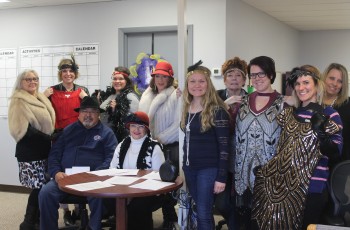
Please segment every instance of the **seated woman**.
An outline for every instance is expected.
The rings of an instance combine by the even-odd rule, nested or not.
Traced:
[[[130,135],[123,140],[117,147],[109,168],[128,169],[145,169],[159,171],[160,166],[165,160],[161,144],[154,140],[150,136],[149,123],[149,119],[146,113],[139,111],[129,115],[126,118],[125,126],[130,131]],[[146,230],[153,230],[153,225],[152,212],[161,207],[163,196],[140,197],[134,198],[127,204],[128,224],[128,230],[137,230],[141,229]]]

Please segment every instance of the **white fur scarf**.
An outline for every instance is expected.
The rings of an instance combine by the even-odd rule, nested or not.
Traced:
[[[176,91],[174,87],[170,87],[165,89],[158,94],[154,94],[149,87],[142,95],[139,105],[139,110],[147,113],[150,119],[150,128],[152,133],[152,137],[160,142],[160,143],[165,144],[174,143],[172,142],[178,141],[178,129],[179,125],[178,123],[179,119],[177,114],[179,101],[176,95]]]
[[[142,95],[139,106],[139,110],[144,112],[148,114],[150,121],[152,121],[154,116],[154,115],[160,106],[168,99],[175,89],[175,88],[171,86],[171,87],[165,89],[159,93],[157,94],[153,93],[151,88],[149,86],[146,90]]]
[[[10,133],[17,142],[26,134],[27,130],[29,124],[40,131],[44,133],[49,135],[53,133],[55,121],[55,113],[50,101],[44,94],[38,93],[36,97],[32,95],[24,90],[18,90],[12,95],[9,109],[8,116],[8,120]]]

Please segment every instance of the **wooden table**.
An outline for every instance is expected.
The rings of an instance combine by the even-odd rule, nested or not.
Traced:
[[[183,183],[182,177],[178,177],[173,185],[168,186],[158,190],[148,190],[128,187],[131,185],[115,185],[111,187],[86,191],[79,191],[71,189],[66,187],[68,185],[97,181],[103,181],[112,177],[113,176],[99,176],[89,173],[79,173],[64,178],[58,181],[58,185],[61,190],[68,193],[80,196],[85,196],[105,198],[116,198],[116,225],[118,230],[123,230],[127,229],[127,225],[126,204],[127,198],[151,196],[166,193],[175,190],[181,187]],[[140,170],[137,176],[141,177],[153,171],[149,170]],[[132,184],[135,184],[144,181],[144,179],[140,179]]]

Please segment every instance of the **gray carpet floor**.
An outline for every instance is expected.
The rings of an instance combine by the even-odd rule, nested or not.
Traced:
[[[28,197],[28,194],[24,193],[20,193],[4,192],[0,191],[0,230],[14,230],[19,229],[19,225],[23,220],[26,206]],[[157,228],[161,226],[162,222],[162,213],[160,208],[159,210],[153,213],[154,227]],[[61,209],[59,212],[59,219],[58,223],[60,227],[64,226],[63,219],[63,212]],[[222,217],[215,215],[216,224]],[[227,230],[226,224],[221,230]],[[74,206],[70,206],[71,211]]]

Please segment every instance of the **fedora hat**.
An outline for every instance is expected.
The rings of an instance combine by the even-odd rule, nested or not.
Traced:
[[[97,109],[101,112],[104,112],[104,110],[100,108],[99,102],[98,102],[97,98],[89,96],[85,96],[81,102],[80,107],[74,109],[74,111],[78,112],[81,110],[79,109],[84,109],[88,108]]]

